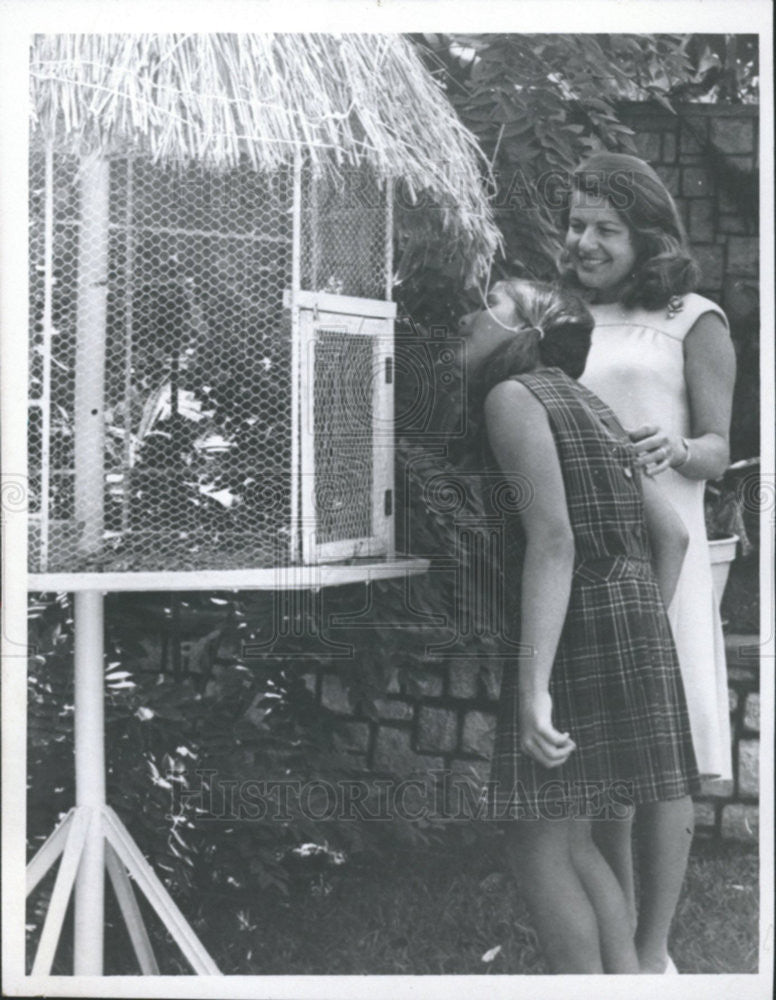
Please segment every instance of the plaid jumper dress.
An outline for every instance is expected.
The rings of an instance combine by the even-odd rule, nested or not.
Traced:
[[[699,782],[683,688],[670,627],[651,564],[638,471],[628,437],[608,406],[557,368],[515,376],[546,408],[560,461],[575,544],[575,560],[569,605],[550,679],[554,727],[570,734],[577,747],[561,767],[546,769],[519,749],[517,669],[507,662],[504,668],[490,778],[484,793],[488,816],[497,820],[539,816],[551,818],[577,814],[604,817],[621,816],[630,804],[678,798],[698,791]],[[510,585],[519,584],[521,565],[504,566]]]

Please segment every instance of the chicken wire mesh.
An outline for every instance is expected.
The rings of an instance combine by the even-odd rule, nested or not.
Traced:
[[[296,186],[292,167],[265,176],[244,168],[216,173],[192,166],[170,170],[136,157],[110,159],[103,209],[90,185],[81,183],[76,159],[33,150],[30,169],[30,304],[31,344],[29,444],[31,480],[31,571],[88,571],[195,570],[283,566],[300,558],[298,433],[309,425],[315,434],[316,526],[323,540],[369,530],[370,451],[367,430],[346,433],[364,471],[356,490],[331,487],[342,480],[345,439],[339,379],[360,371],[359,355],[369,348],[352,337],[316,350],[314,366],[316,417],[307,422],[295,409],[307,396],[292,392],[295,326],[283,294],[294,286],[348,295],[384,297],[388,284],[386,203],[379,184],[370,177],[357,183],[370,191],[371,211],[354,198],[355,179],[331,187],[303,172]],[[104,330],[104,360],[88,344],[88,329]]]
[[[373,351],[372,337],[323,328],[319,330],[315,350],[314,387],[314,441],[320,445],[315,449],[315,461],[317,542],[323,544],[350,538],[369,538],[372,534],[373,483],[372,466],[373,444],[372,407],[364,393],[347,392],[350,385],[369,387],[374,376],[372,359]]]
[[[317,177],[306,171],[303,179],[302,204],[301,281],[303,289],[370,298],[386,297],[386,282],[391,273],[386,274],[386,241],[384,228],[374,223],[386,216],[386,188],[373,173],[363,168],[343,168],[336,176],[325,174]]]

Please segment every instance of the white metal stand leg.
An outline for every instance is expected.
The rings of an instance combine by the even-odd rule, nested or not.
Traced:
[[[147,898],[196,973],[203,975],[220,975],[219,970],[208,954],[152,869],[113,810],[106,806],[103,811],[103,823],[107,840]]]
[[[65,915],[70,894],[75,880],[86,842],[92,818],[86,810],[76,811],[72,815],[68,824],[67,837],[61,862],[32,970],[33,975],[48,974],[51,968]]]
[[[101,593],[85,592],[75,595],[75,695],[74,699],[76,810],[96,813],[98,821],[90,824],[86,847],[75,884],[74,975],[103,975],[104,895],[104,842],[98,812],[105,802],[104,695],[104,679],[103,598]]]
[[[69,827],[74,810],[71,809],[42,846],[32,860],[28,864],[26,872],[26,891],[27,897],[31,894],[45,875],[54,864],[63,851],[66,843]]]
[[[50,974],[71,891],[75,900],[74,975],[103,975],[104,895],[106,866],[143,975],[159,973],[130,879],[134,878],[197,975],[221,975],[218,969],[113,810],[105,805],[105,784],[103,657],[103,594],[88,591],[75,596],[75,746],[76,804],[39,850],[27,867],[27,890],[28,896],[62,856],[32,971],[34,976]]]
[[[106,844],[106,857],[107,869],[142,973],[146,975],[159,975],[159,969],[154,956],[152,947],[128,876],[112,845]]]

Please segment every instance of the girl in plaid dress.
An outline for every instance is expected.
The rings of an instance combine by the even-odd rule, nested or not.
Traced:
[[[547,286],[512,279],[495,284],[484,309],[461,319],[471,383],[481,389],[488,440],[494,461],[509,481],[518,476],[526,500],[519,514],[519,559],[503,568],[519,593],[520,642],[526,651],[512,669],[504,669],[488,798],[489,815],[506,823],[510,860],[523,890],[553,973],[639,973],[626,896],[591,837],[595,818],[627,818],[635,803],[661,801],[669,808],[682,808],[699,785],[683,689],[665,610],[678,578],[687,541],[686,529],[652,482],[641,476],[629,439],[610,409],[574,381],[584,368],[593,322],[584,304]]]

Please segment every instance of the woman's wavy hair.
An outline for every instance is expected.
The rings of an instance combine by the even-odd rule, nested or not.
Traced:
[[[539,366],[557,367],[573,378],[577,378],[583,373],[589,349],[594,320],[583,300],[568,290],[553,285],[521,279],[511,278],[498,282],[515,302],[514,322],[516,327],[515,335],[488,357],[477,374],[471,387],[480,401],[497,384],[515,375],[528,372]]]
[[[630,155],[602,152],[593,155],[581,164],[571,176],[571,183],[561,218],[564,231],[568,229],[571,197],[574,192],[605,198],[630,228],[637,256],[635,267],[620,296],[620,301],[628,308],[641,307],[649,310],[665,308],[672,297],[688,293],[696,287],[700,277],[700,270],[689,249],[686,234],[672,197],[655,171],[643,160]],[[570,262],[568,252],[564,250],[557,261],[562,283],[576,290],[582,287]]]

